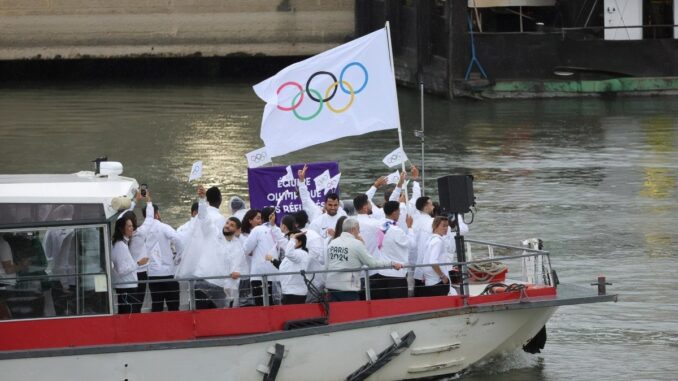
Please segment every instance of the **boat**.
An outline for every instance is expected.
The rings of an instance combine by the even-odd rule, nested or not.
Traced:
[[[474,364],[502,353],[522,348],[534,353],[544,346],[546,323],[560,306],[615,301],[618,295],[606,293],[604,279],[594,287],[559,283],[548,252],[536,247],[504,245],[467,238],[467,262],[454,264],[474,268],[474,278],[462,285],[463,295],[371,300],[368,281],[365,300],[357,301],[197,310],[189,292],[181,311],[117,315],[110,273],[111,230],[118,214],[126,208],[139,185],[135,179],[122,176],[122,164],[102,161],[97,170],[61,175],[0,175],[0,236],[11,244],[15,263],[30,264],[13,278],[0,278],[0,372],[4,381],[48,378],[52,380],[304,380],[382,380],[427,379],[460,374]],[[56,250],[50,240],[69,242],[70,251]],[[181,284],[190,291],[196,279],[180,279]],[[483,276],[481,269],[496,269]],[[274,274],[259,274],[265,279]]]

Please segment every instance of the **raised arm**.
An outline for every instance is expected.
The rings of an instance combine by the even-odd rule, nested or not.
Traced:
[[[322,210],[313,200],[310,195],[308,188],[305,183],[306,173],[308,166],[304,165],[303,169],[298,171],[299,185],[299,193],[302,203],[302,208],[307,212],[310,221],[314,220],[318,216],[322,214]]]
[[[407,178],[407,173],[406,171],[402,171],[398,182],[395,189],[394,190],[389,198],[389,201],[399,201],[401,193],[402,193],[402,187],[404,183]]]

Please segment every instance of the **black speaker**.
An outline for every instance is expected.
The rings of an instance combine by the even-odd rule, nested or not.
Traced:
[[[438,188],[441,210],[446,213],[458,214],[462,214],[470,212],[470,208],[475,205],[475,199],[473,191],[473,176],[469,175],[450,175],[438,178]]]

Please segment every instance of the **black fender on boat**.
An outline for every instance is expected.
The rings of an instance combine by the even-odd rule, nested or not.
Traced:
[[[544,325],[541,330],[525,345],[523,346],[523,350],[528,353],[534,354],[541,353],[541,351],[545,346],[547,339],[546,327]]]

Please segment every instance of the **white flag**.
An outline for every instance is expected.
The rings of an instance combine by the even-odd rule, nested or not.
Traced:
[[[325,170],[325,171],[316,177],[314,179],[315,187],[316,191],[324,190],[325,189],[328,182],[330,181],[331,177],[329,171],[330,170]]]
[[[190,181],[198,179],[203,176],[202,175],[202,161],[196,161],[192,166],[191,172],[190,172],[188,181],[190,182]]]
[[[256,150],[250,152],[245,155],[248,162],[248,168],[256,168],[264,165],[271,162],[271,158],[267,151],[265,146]]]
[[[254,86],[254,91],[266,104],[263,115],[260,135],[270,155],[275,157],[310,146],[344,137],[364,134],[368,132],[398,128],[399,120],[394,73],[391,68],[386,29],[381,29],[370,34],[287,67],[272,77]]]
[[[386,166],[390,167],[394,167],[400,164],[409,160],[407,156],[402,148],[399,147],[384,157],[383,161]]]
[[[294,179],[294,177],[292,169],[290,165],[289,164],[286,168],[286,174],[282,176],[279,180],[280,181],[285,181],[292,182]]]
[[[324,194],[327,195],[330,191],[335,190],[336,190],[339,184],[341,173],[338,173],[338,174],[334,176],[328,181],[324,190]]]
[[[392,173],[388,175],[387,185],[388,184],[397,184],[400,178],[400,172],[397,170]]]

